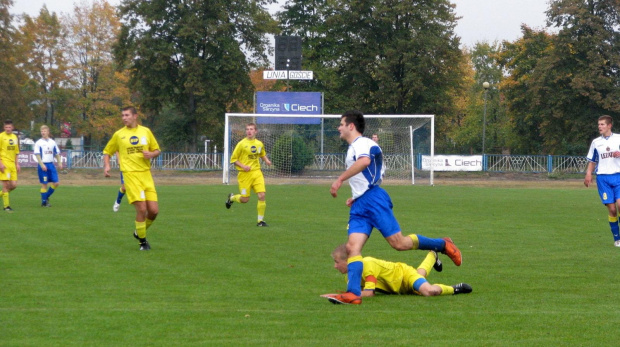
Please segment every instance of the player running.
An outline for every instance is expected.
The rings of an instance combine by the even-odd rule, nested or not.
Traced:
[[[233,202],[248,203],[250,196],[250,191],[254,190],[258,197],[257,210],[257,227],[264,227],[268,226],[264,219],[266,207],[265,194],[266,191],[264,177],[260,167],[260,163],[259,158],[263,160],[267,165],[271,166],[271,162],[267,156],[264,145],[260,140],[256,139],[257,129],[256,124],[250,123],[245,126],[246,137],[237,144],[232,154],[230,162],[234,164],[238,171],[238,181],[240,194],[229,194],[225,206],[229,210]]]

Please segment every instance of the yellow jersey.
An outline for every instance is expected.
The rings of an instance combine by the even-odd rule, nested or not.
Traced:
[[[134,128],[125,127],[117,131],[112,137],[102,152],[112,157],[117,152],[119,153],[120,169],[123,172],[140,172],[150,170],[151,164],[150,160],[144,157],[143,150],[151,151],[160,150],[159,146],[150,129],[143,126],[139,125]]]
[[[5,131],[0,134],[0,158],[3,164],[10,164],[14,165],[19,151],[19,145],[17,136],[13,133],[9,135]]]
[[[236,163],[234,162],[239,161],[244,165],[251,167],[250,171],[259,170],[260,166],[259,158],[265,156],[266,152],[263,144],[260,140],[244,138],[236,146],[231,156],[230,163]],[[244,171],[238,166],[236,166],[237,170]]]
[[[362,285],[363,290],[374,290],[385,293],[396,294],[414,294],[413,289],[403,285],[406,269],[409,265],[402,263],[396,263],[370,257],[364,257],[363,260]]]

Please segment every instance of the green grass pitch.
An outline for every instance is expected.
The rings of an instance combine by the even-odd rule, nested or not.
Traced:
[[[91,187],[61,186],[52,198],[52,208],[40,208],[39,186],[23,185],[10,195],[15,214],[0,214],[0,346],[310,346],[411,345],[506,346],[615,345],[617,341],[620,249],[614,248],[604,209],[594,189],[519,189],[437,186],[386,186],[395,204],[394,210],[405,234],[413,232],[430,237],[451,237],[464,253],[463,265],[457,268],[443,255],[444,272],[429,274],[429,282],[452,285],[463,281],[474,286],[473,294],[427,298],[412,296],[379,296],[365,300],[361,306],[333,305],[318,295],[346,289],[343,277],[334,269],[330,254],[336,245],[345,241],[348,210],[344,203],[351,190],[345,184],[336,200],[329,195],[329,185],[268,185],[266,228],[256,228],[256,196],[247,205],[235,204],[227,211],[223,204],[228,193],[238,190],[235,185],[159,186],[160,214],[148,235],[153,250],[141,253],[132,235],[135,212],[125,200],[118,214],[111,211],[118,187],[109,186]],[[364,254],[418,266],[426,252],[419,251],[397,252],[375,230],[364,250]]]

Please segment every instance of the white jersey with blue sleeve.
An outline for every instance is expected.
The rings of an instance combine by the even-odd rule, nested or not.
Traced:
[[[347,169],[351,167],[360,157],[369,157],[371,161],[369,166],[359,173],[350,178],[349,181],[352,191],[352,198],[355,199],[363,195],[370,187],[381,185],[385,170],[383,159],[382,151],[378,144],[368,138],[360,136],[351,143],[347,151],[346,164]]]
[[[613,133],[608,137],[600,136],[592,141],[587,157],[589,161],[597,163],[596,172],[597,175],[603,175],[620,173],[620,158],[613,158],[613,152],[620,150],[620,134]]]
[[[60,154],[60,150],[56,143],[53,139],[48,138],[48,139],[41,138],[35,143],[34,150],[34,155],[40,155],[43,163],[53,163],[56,155]]]

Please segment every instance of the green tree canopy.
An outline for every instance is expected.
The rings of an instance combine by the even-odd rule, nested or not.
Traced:
[[[180,143],[190,143],[189,150],[196,151],[199,136],[203,135],[222,143],[224,113],[239,104],[238,100],[251,101],[253,94],[253,87],[249,75],[252,64],[266,64],[267,56],[268,33],[276,33],[277,25],[266,10],[265,5],[276,2],[272,0],[244,0],[240,1],[214,0],[187,1],[181,0],[155,1],[124,0],[119,8],[123,23],[119,43],[114,52],[119,65],[129,68],[131,72],[130,85],[140,96],[139,103],[150,117],[151,124],[161,120],[154,116],[165,107],[173,106],[178,116],[186,117],[185,121],[176,120],[187,126],[189,140]]]
[[[349,108],[358,108],[366,113],[430,113],[445,115],[454,112],[454,96],[463,91],[461,83],[462,71],[457,68],[464,58],[459,46],[459,39],[454,32],[456,21],[454,6],[447,0],[429,1],[360,0],[354,1],[334,0],[294,0],[288,2],[279,16],[284,33],[301,36],[303,44],[304,69],[314,70],[317,81],[299,86],[325,92],[326,108],[328,113],[333,112],[337,113]]]

